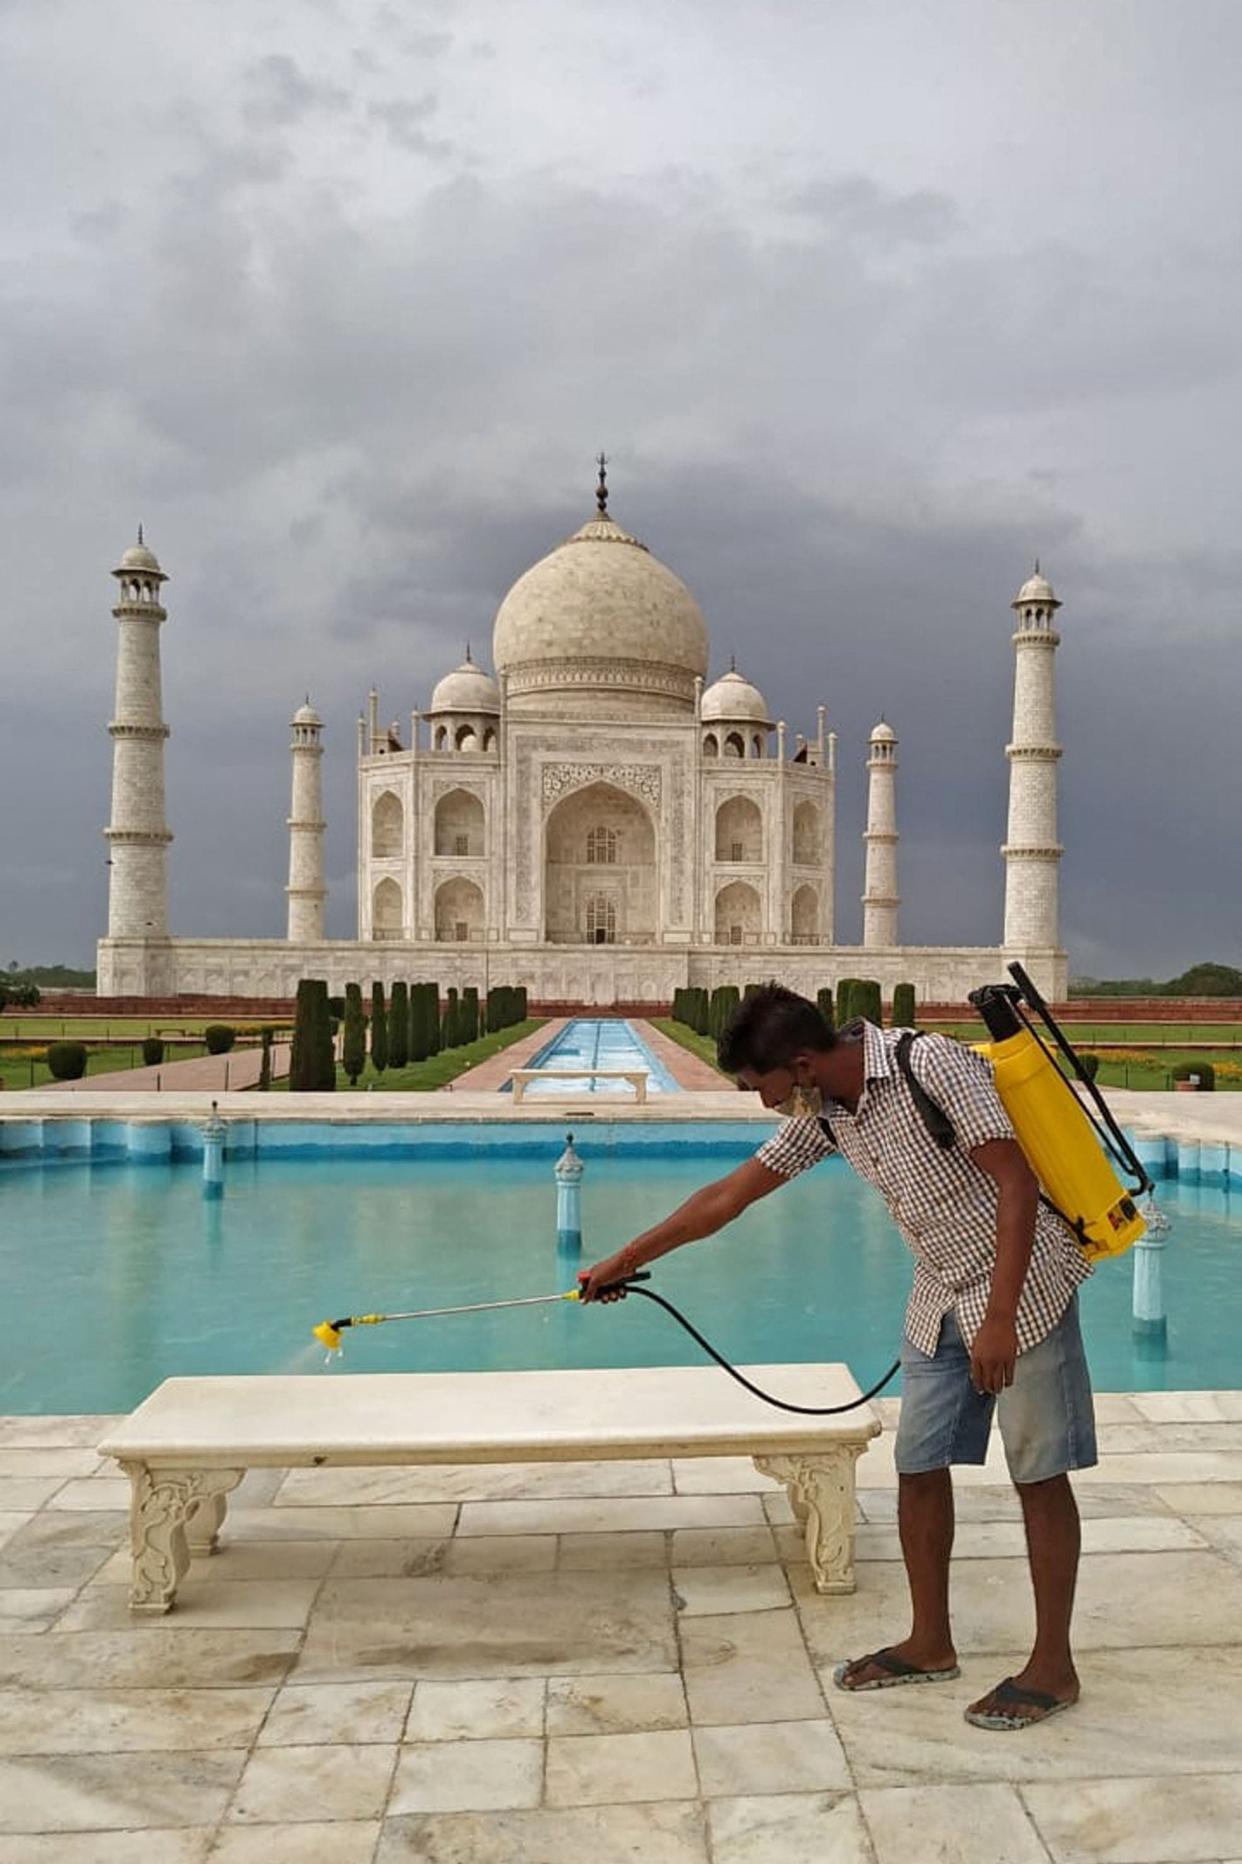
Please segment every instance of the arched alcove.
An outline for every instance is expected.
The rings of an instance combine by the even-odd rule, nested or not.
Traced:
[[[463,858],[482,857],[485,853],[485,816],[481,800],[471,792],[455,788],[437,800],[435,810],[434,846],[436,855]]]
[[[719,756],[719,742],[715,732],[708,732],[705,736],[703,742],[703,755],[714,758]]]
[[[545,834],[545,938],[550,942],[623,942],[655,938],[658,927],[658,889],[655,827],[646,809],[631,793],[601,781],[565,796],[549,814]],[[597,940],[602,926],[606,940]]]
[[[795,864],[817,866],[821,864],[822,854],[821,821],[819,808],[813,802],[803,801],[796,805],[793,815],[793,841],[792,856]]]
[[[720,945],[750,945],[759,943],[762,926],[762,912],[760,898],[754,887],[745,882],[737,881],[730,883],[718,892],[715,903],[715,942]]]
[[[437,942],[475,943],[483,941],[485,929],[484,895],[481,889],[473,880],[458,876],[445,882],[436,890],[434,906],[435,918],[435,935]]]
[[[404,931],[403,896],[401,887],[393,878],[386,876],[375,885],[372,901],[372,937],[377,940],[400,940]]]
[[[752,798],[739,796],[729,798],[717,808],[715,837],[716,861],[726,863],[759,863],[764,859],[762,815],[757,805]]]
[[[371,853],[373,858],[389,858],[400,857],[403,851],[404,825],[404,810],[400,799],[393,791],[384,791],[373,804],[371,823]]]
[[[819,901],[816,889],[804,884],[796,889],[791,904],[792,937],[794,943],[813,944],[819,942]]]

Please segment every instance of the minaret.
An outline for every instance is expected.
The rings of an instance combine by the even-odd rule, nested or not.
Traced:
[[[108,939],[166,939],[168,935],[166,850],[173,837],[165,822],[164,745],[169,733],[162,717],[159,628],[167,617],[159,597],[166,577],[153,553],[145,546],[140,526],[137,545],[127,550],[113,573],[119,583],[119,599],[112,611],[119,625],[114,716],[108,727],[113,743],[113,776],[110,824],[104,832],[109,845],[110,869]]]
[[[292,721],[292,800],[288,826],[290,833],[289,881],[286,890],[288,898],[288,940],[292,943],[320,942],[324,936],[324,904],[327,892],[324,880],[323,846],[324,822],[322,808],[321,773],[322,746],[320,736],[323,722],[306,697],[306,702],[295,714]]]
[[[1057,763],[1062,755],[1056,732],[1055,699],[1055,651],[1061,639],[1053,624],[1060,604],[1036,562],[1034,575],[1022,586],[1012,605],[1018,618],[1014,636],[1015,674],[1012,740],[1005,750],[1010,763],[1008,833],[1002,851],[1006,864],[1005,910],[1003,943],[1006,949],[1055,948],[1059,945],[1058,872],[1062,849],[1057,836]]]
[[[867,766],[869,777],[867,827],[864,834],[865,870],[863,942],[864,948],[893,947],[898,943],[897,843],[896,804],[897,736],[891,727],[882,718],[871,733]]]

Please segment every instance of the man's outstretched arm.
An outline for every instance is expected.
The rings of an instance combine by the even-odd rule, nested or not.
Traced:
[[[620,1298],[600,1292],[654,1260],[690,1242],[712,1235],[737,1218],[748,1206],[789,1180],[752,1157],[726,1176],[699,1189],[670,1216],[588,1270],[581,1294],[582,1301]]]

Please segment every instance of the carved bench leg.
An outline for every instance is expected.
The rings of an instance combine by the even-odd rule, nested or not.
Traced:
[[[822,1593],[854,1592],[855,1464],[865,1445],[845,1443],[832,1449],[805,1456],[763,1456],[753,1458],[756,1469],[784,1484],[796,1519],[804,1526],[808,1559],[816,1589]]]
[[[216,1552],[218,1536],[227,1513],[227,1495],[222,1491],[200,1501],[191,1511],[187,1519],[186,1534],[191,1559],[207,1556]]]
[[[189,1566],[188,1521],[204,1505],[208,1511],[195,1543],[203,1545],[202,1527],[212,1522],[209,1544],[222,1517],[224,1498],[241,1480],[241,1469],[182,1470],[162,1469],[153,1471],[144,1463],[121,1463],[131,1482],[131,1539],[133,1562],[129,1602],[132,1610],[153,1613],[167,1613],[174,1603],[177,1587]]]

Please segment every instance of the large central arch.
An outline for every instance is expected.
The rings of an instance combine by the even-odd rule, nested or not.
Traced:
[[[632,794],[602,780],[566,795],[550,813],[545,827],[544,936],[548,943],[631,942],[655,940],[658,933],[658,875],[655,827],[646,809]]]

